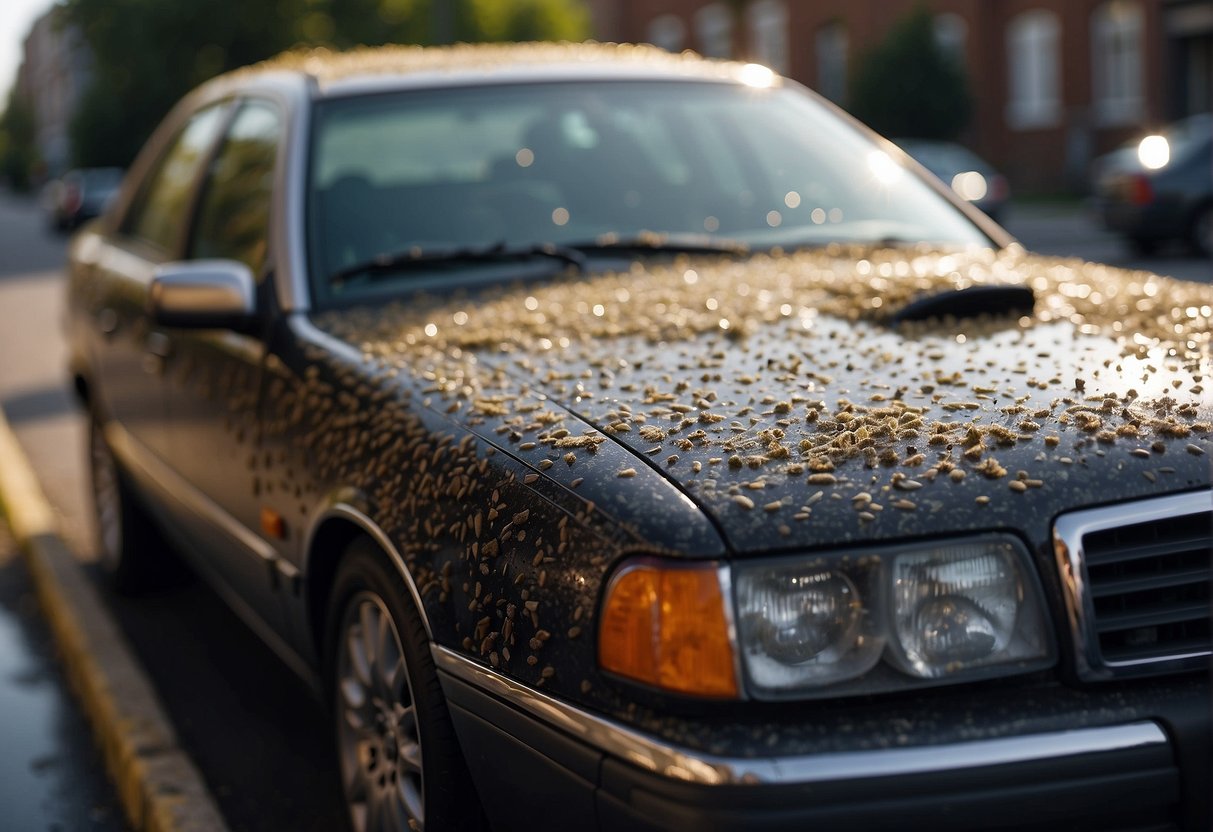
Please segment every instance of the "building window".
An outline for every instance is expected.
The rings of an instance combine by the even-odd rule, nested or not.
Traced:
[[[680,52],[684,47],[686,35],[686,30],[683,22],[678,16],[671,14],[664,14],[651,21],[648,26],[648,40],[652,44],[670,52]]]
[[[840,104],[845,101],[847,84],[849,42],[847,30],[842,22],[836,21],[822,26],[816,34],[815,41],[817,70],[816,75],[818,92],[830,100]]]
[[[1059,43],[1060,37],[1060,24],[1056,13],[1043,10],[1031,10],[1013,17],[1007,32],[1007,49],[1009,64],[1009,98],[1006,109],[1006,121],[1011,128],[1019,130],[1055,127],[1061,120]]]
[[[759,0],[747,8],[747,26],[749,33],[750,52],[752,59],[782,73],[789,72],[788,15],[786,4],[783,0]]]
[[[933,25],[935,40],[941,51],[947,55],[959,66],[964,67],[968,29],[968,25],[965,19],[956,13],[944,13],[938,15],[934,18]]]
[[[722,2],[716,2],[697,11],[695,15],[695,25],[700,52],[707,57],[728,58],[732,56],[732,14]]]
[[[1141,119],[1143,107],[1142,94],[1142,52],[1143,18],[1141,4],[1135,0],[1111,0],[1097,7],[1091,18],[1091,47],[1094,115],[1100,125],[1118,125],[1135,124]]]

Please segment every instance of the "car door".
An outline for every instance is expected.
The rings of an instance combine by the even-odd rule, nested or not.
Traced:
[[[220,130],[227,108],[222,103],[201,109],[189,117],[137,185],[130,204],[114,232],[105,237],[81,268],[87,269],[86,318],[98,382],[93,387],[97,397],[94,406],[100,418],[117,421],[135,442],[133,452],[161,457],[165,450],[163,427],[163,357],[166,342],[161,328],[152,324],[146,313],[148,289],[156,266],[176,257],[182,243],[188,210],[203,164]]]
[[[166,460],[190,490],[189,515],[178,522],[196,531],[191,543],[203,549],[195,559],[237,597],[233,600],[278,630],[284,622],[275,588],[281,576],[276,567],[278,536],[262,531],[256,491],[256,472],[273,466],[257,449],[257,418],[265,344],[260,332],[169,327],[165,419]],[[267,278],[272,264],[269,232],[277,162],[284,131],[284,113],[276,103],[259,98],[240,101],[208,166],[200,189],[184,254],[187,260],[218,259],[239,261],[251,270],[257,285],[257,304],[264,316],[269,306]]]

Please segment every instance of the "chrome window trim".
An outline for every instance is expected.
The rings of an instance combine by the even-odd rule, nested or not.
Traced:
[[[286,312],[306,312],[311,308],[307,277],[307,262],[304,242],[307,230],[304,206],[306,197],[309,137],[313,103],[306,80],[301,78],[299,88],[294,90],[285,129],[287,134],[276,187],[275,237],[277,256],[275,280],[281,308]]]
[[[1202,490],[1071,512],[1058,517],[1053,526],[1053,544],[1064,595],[1076,659],[1076,671],[1081,679],[1093,681],[1116,677],[1199,669],[1212,651],[1207,650],[1177,655],[1125,661],[1105,661],[1100,650],[1094,619],[1094,604],[1089,591],[1082,539],[1091,532],[1213,510],[1213,491]]]
[[[777,757],[745,758],[719,756],[671,745],[523,685],[445,647],[432,644],[431,653],[438,669],[504,700],[528,714],[602,752],[667,778],[705,785],[790,785],[890,777],[1020,763],[1087,754],[1112,753],[1143,747],[1166,747],[1169,739],[1159,725],[1150,721],[939,745]]]

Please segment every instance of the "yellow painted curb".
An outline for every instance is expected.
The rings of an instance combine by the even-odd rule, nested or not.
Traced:
[[[90,721],[129,822],[136,832],[227,832],[227,826],[195,766],[180,745],[152,687],[80,565],[59,535],[57,520],[18,441],[0,409],[0,505],[28,565],[42,609],[51,627],[68,679]]]

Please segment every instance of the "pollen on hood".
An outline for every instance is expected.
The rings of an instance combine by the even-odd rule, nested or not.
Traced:
[[[764,489],[774,477],[799,478],[814,487],[859,482],[856,472],[880,470],[885,492],[905,492],[892,507],[913,512],[915,490],[930,482],[998,481],[1009,495],[1041,487],[1046,477],[1041,471],[1010,471],[998,461],[999,448],[1038,447],[1040,463],[1063,464],[1084,447],[1148,454],[1179,441],[1191,455],[1205,455],[1213,425],[1213,398],[1204,390],[1211,370],[1213,287],[1072,260],[1031,256],[1019,248],[957,252],[832,246],[807,252],[636,264],[628,271],[437,298],[410,297],[408,302],[320,315],[319,325],[362,349],[367,359],[426,376],[449,409],[535,428],[533,442],[519,433],[521,449],[557,460],[595,449],[607,433],[663,466],[682,470],[699,496],[742,510],[792,511],[807,518],[810,506],[749,499],[744,492]],[[1028,285],[1037,297],[1034,315],[885,325],[898,308],[925,294],[994,283]],[[574,407],[600,429],[574,449],[559,418],[535,422],[535,393],[512,392],[528,389]],[[852,501],[861,520],[883,507],[861,490]]]
[[[320,48],[303,48],[285,52],[273,58],[234,72],[232,76],[278,71],[304,72],[322,84],[359,76],[474,71],[484,73],[498,69],[559,64],[566,65],[606,63],[622,67],[660,68],[669,71],[721,78],[742,78],[745,64],[733,61],[708,60],[690,51],[674,54],[656,47],[640,44],[531,42],[527,43],[492,43],[426,47],[411,45],[364,47],[343,51]]]

